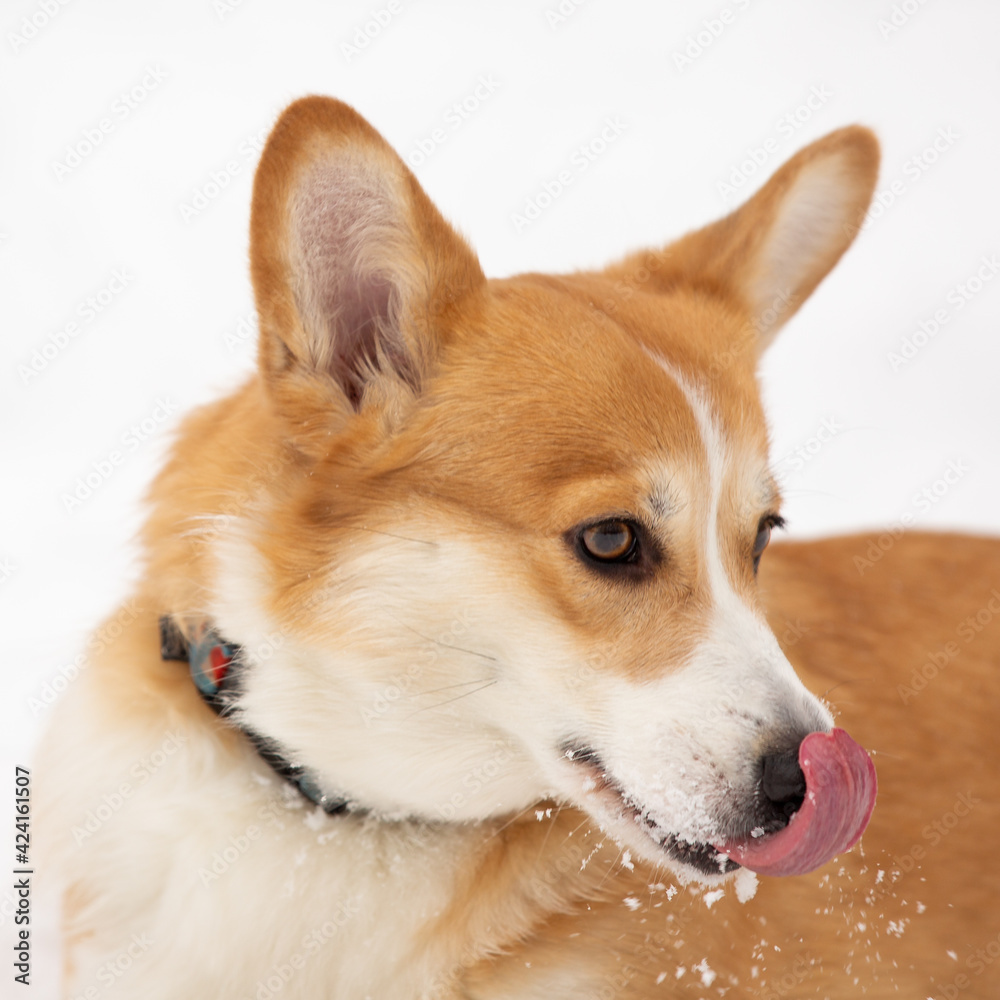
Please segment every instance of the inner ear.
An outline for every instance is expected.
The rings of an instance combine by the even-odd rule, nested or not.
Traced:
[[[402,275],[392,273],[391,261],[404,255],[405,245],[400,208],[392,205],[392,192],[377,174],[348,159],[334,164],[319,165],[301,180],[293,209],[295,301],[306,335],[307,363],[334,378],[355,408],[359,407],[365,387],[377,373],[392,373],[416,390],[420,382],[416,361],[403,338]]]

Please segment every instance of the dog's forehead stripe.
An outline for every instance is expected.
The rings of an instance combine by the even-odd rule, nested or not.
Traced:
[[[727,443],[711,411],[704,394],[682,374],[661,356],[650,351],[651,356],[667,376],[671,378],[680,390],[692,413],[702,441],[708,476],[709,500],[704,533],[705,543],[705,559],[712,596],[717,606],[721,606],[729,601],[739,601],[731,585],[722,562],[718,533],[718,518],[726,465],[729,453]]]

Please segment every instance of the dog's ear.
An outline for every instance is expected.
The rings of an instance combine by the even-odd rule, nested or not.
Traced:
[[[753,197],[730,215],[677,241],[660,254],[638,253],[611,271],[624,273],[645,265],[663,291],[683,283],[725,297],[747,312],[759,335],[759,349],[764,350],[782,324],[798,309],[853,241],[869,204],[877,178],[880,146],[870,129],[852,125],[832,133],[806,147],[785,163]]]
[[[267,142],[254,181],[250,241],[251,270],[260,325],[259,368],[274,400],[300,436],[327,435],[330,423],[370,406],[384,406],[418,392],[434,361],[451,309],[485,281],[476,256],[440,215],[405,164],[379,134],[349,106],[331,99],[311,96],[289,106],[276,123]]]

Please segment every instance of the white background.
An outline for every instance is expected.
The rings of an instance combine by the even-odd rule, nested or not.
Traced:
[[[969,299],[954,291],[1000,250],[999,6],[990,2],[843,2],[819,5],[785,0],[695,3],[608,0],[558,1],[484,3],[396,0],[382,27],[370,18],[388,2],[70,0],[44,23],[57,0],[6,0],[0,12],[0,271],[4,314],[0,374],[1,561],[0,776],[26,762],[47,714],[31,704],[80,650],[86,633],[123,597],[136,570],[135,535],[145,486],[161,461],[178,414],[233,387],[252,369],[252,303],[247,271],[247,223],[255,151],[281,107],[306,92],[335,95],[354,105],[408,158],[439,128],[445,137],[414,169],[433,199],[478,249],[488,275],[597,266],[643,245],[656,245],[723,214],[796,149],[826,132],[856,120],[874,127],[884,146],[880,192],[897,192],[765,358],[762,379],[792,537],[891,525],[910,515],[920,528],[998,532],[1000,477],[997,464],[1000,281],[988,281]],[[537,220],[518,229],[514,217],[567,167],[574,181]],[[125,458],[85,501],[68,509],[65,496],[115,450]],[[888,356],[943,309],[940,332],[895,372]],[[625,125],[617,139],[580,172],[573,156],[599,135],[609,117]],[[1,871],[7,868],[13,782],[0,779]],[[49,950],[37,959],[34,1000],[52,997],[56,962]],[[78,334],[27,379],[25,366],[73,321]],[[950,466],[968,470],[932,504],[917,500]],[[86,300],[111,284],[116,271],[129,280],[88,322]],[[112,125],[98,144],[67,169],[68,146],[82,152],[103,118]],[[744,163],[738,199],[722,189]],[[0,888],[0,939],[10,932]],[[815,437],[824,424],[837,430],[821,447]],[[184,217],[199,191],[206,207]],[[0,971],[0,997],[12,987]]]

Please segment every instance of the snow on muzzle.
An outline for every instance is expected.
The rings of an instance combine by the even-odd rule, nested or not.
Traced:
[[[875,804],[877,781],[874,765],[867,752],[842,729],[834,728],[830,733],[814,732],[803,738],[798,751],[798,762],[807,783],[803,803],[785,828],[775,833],[757,838],[750,836],[714,845],[721,852],[748,869],[763,875],[796,875],[812,871],[855,844],[866,828]]]

